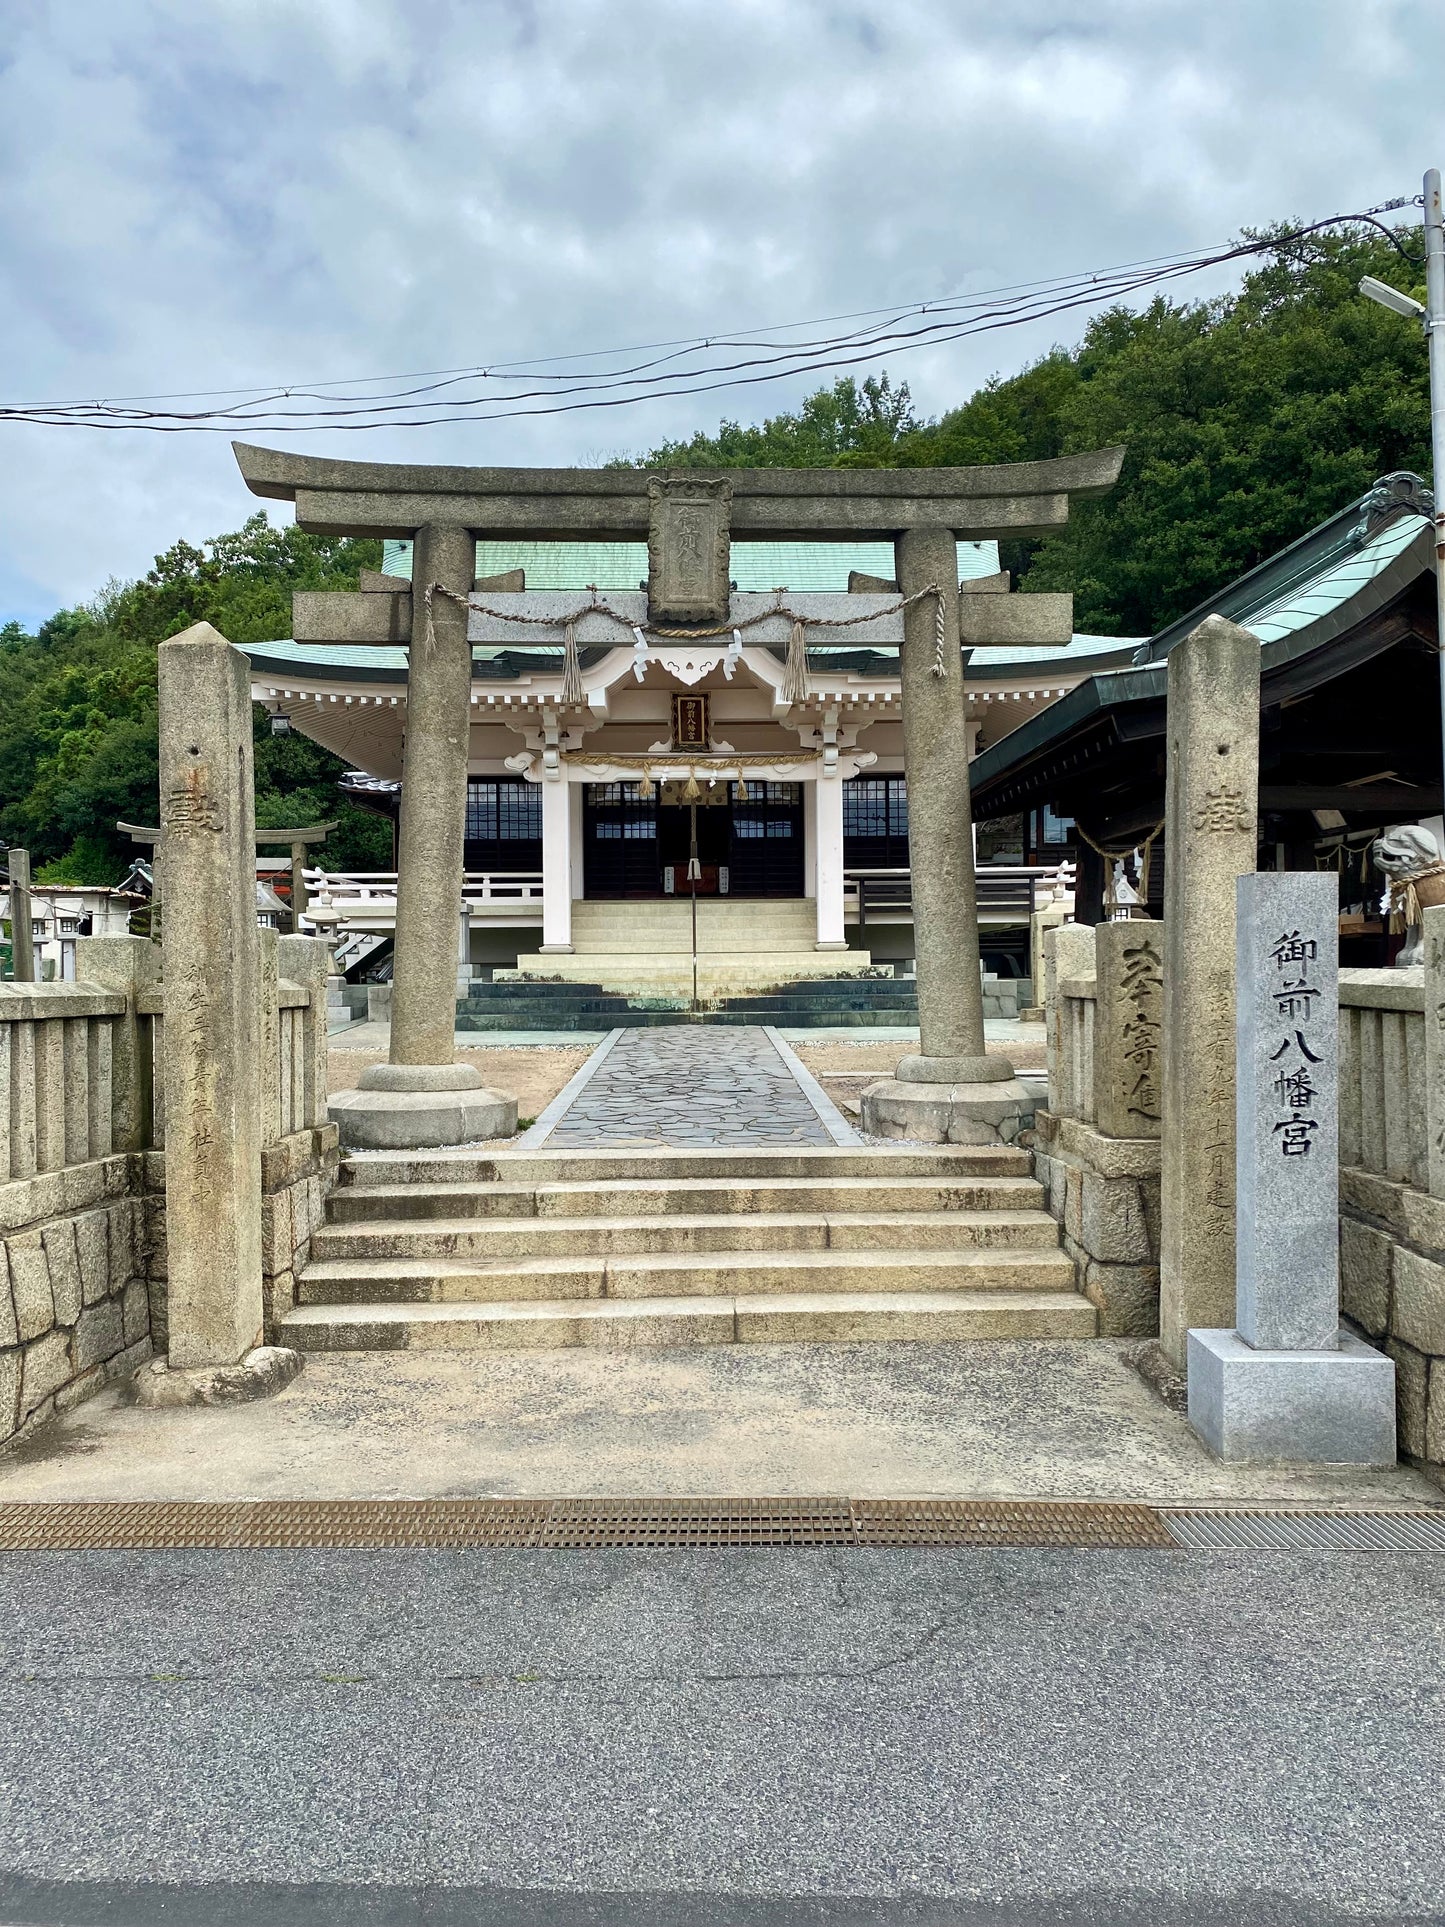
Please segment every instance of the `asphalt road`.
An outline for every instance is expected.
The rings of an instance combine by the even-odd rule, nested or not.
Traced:
[[[904,1927],[1445,1920],[1445,1830],[1442,1825],[1445,1557],[1374,1555],[809,1551],[31,1554],[0,1557],[0,1921],[364,1923],[801,1927],[881,1921]]]

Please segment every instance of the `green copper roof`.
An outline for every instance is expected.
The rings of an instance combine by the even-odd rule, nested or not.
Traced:
[[[580,590],[593,585],[604,591],[634,591],[645,585],[648,571],[646,544],[638,542],[552,542],[488,540],[476,544],[476,575],[483,578],[523,567],[529,590]],[[801,591],[846,591],[850,570],[892,579],[896,565],[892,542],[824,543],[734,541],[731,550],[732,584],[740,591],[767,591],[780,586]],[[958,542],[959,580],[995,573],[1000,568],[996,541]],[[384,572],[409,578],[412,565],[412,543],[394,538],[384,543]]]

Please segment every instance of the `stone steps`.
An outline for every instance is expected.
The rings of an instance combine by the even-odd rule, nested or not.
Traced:
[[[1058,1250],[999,1251],[956,1249],[887,1251],[785,1250],[675,1251],[658,1255],[497,1257],[394,1256],[327,1259],[308,1263],[297,1286],[301,1304],[375,1302],[507,1302],[537,1299],[671,1299],[737,1295],[768,1296],[805,1289],[814,1294],[869,1293],[968,1289],[977,1293],[1070,1290],[1074,1277],[1072,1262]]]
[[[540,1299],[502,1302],[346,1303],[299,1306],[283,1320],[283,1342],[309,1352],[387,1349],[509,1349],[590,1345],[670,1347],[747,1342],[790,1343],[895,1340],[943,1342],[1030,1338],[1085,1338],[1095,1335],[1095,1310],[1072,1289],[1001,1292],[959,1289],[932,1291],[818,1291],[656,1299]]]
[[[971,1251],[1057,1251],[1057,1223],[1043,1211],[992,1212],[959,1210],[898,1212],[745,1212],[698,1216],[670,1215],[607,1217],[384,1219],[322,1227],[311,1240],[312,1261],[456,1258],[492,1262],[525,1257],[535,1259],[695,1253],[809,1252],[833,1254]]]
[[[532,980],[598,985],[624,996],[690,995],[695,975],[691,952],[649,942],[645,933],[637,934],[637,948],[607,952],[575,949],[573,955],[538,956],[514,969],[495,970],[493,982],[526,985]],[[712,1001],[765,993],[785,982],[813,978],[834,979],[853,970],[861,973],[871,967],[869,952],[853,951],[842,965],[837,952],[818,953],[811,947],[795,950],[780,943],[771,947],[699,952],[695,966],[698,997]]]
[[[350,1157],[297,1282],[297,1306],[281,1320],[281,1340],[307,1350],[841,1341],[889,1338],[941,1341],[1093,1335],[1097,1326],[1023,1152],[999,1146],[962,1146],[915,1152],[852,1148],[709,1151],[672,1149],[363,1154]]]
[[[675,1214],[694,1219],[742,1214],[855,1213],[868,1206],[891,1213],[1033,1213],[1042,1210],[1043,1188],[1030,1177],[800,1179],[792,1177],[720,1177],[620,1179],[540,1183],[445,1183],[354,1185],[341,1188],[331,1196],[332,1226],[380,1221],[573,1219],[592,1205],[598,1213],[611,1209],[620,1218]]]
[[[487,1004],[484,1008],[459,1005],[455,1028],[480,1034],[512,1030],[595,1031],[698,1024],[716,1027],[742,1027],[762,1024],[791,1029],[846,1029],[911,1028],[917,1024],[917,1003],[871,1005],[859,1008],[775,1004],[769,1000],[727,999],[723,1004],[691,1010],[690,1001],[680,996],[670,999],[661,997],[582,1009],[560,1004],[545,1006]]]
[[[914,1150],[755,1147],[744,1150],[697,1150],[668,1147],[610,1150],[507,1150],[484,1154],[474,1150],[364,1153],[349,1156],[342,1169],[343,1186],[360,1188],[402,1184],[517,1184],[538,1186],[670,1180],[765,1179],[932,1179],[955,1182],[997,1177],[1031,1178],[1031,1160],[1025,1151],[1004,1145],[957,1145]]]

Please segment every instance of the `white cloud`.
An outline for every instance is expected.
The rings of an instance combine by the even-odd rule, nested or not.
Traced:
[[[799,318],[1206,245],[1279,217],[1325,214],[1416,189],[1423,166],[1445,155],[1445,112],[1426,60],[1430,0],[1033,0],[707,0],[108,0],[104,7],[53,2],[22,11],[0,56],[0,156],[10,188],[0,208],[5,399],[60,399],[404,371],[604,347]],[[0,614],[30,618],[147,566],[156,549],[234,526],[252,509],[223,439],[0,428]],[[565,463],[795,403],[794,389],[757,388],[635,410],[366,437],[373,457]],[[1054,338],[1049,326],[893,360],[925,409],[951,405],[996,368],[1015,368]],[[299,440],[298,446],[360,453],[359,436]]]

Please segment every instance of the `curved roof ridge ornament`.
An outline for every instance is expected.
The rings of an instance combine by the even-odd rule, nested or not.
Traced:
[[[1414,471],[1397,470],[1378,479],[1360,501],[1361,516],[1350,532],[1351,540],[1362,542],[1384,525],[1402,513],[1413,513],[1429,519],[1434,513],[1434,495],[1429,485]]]

